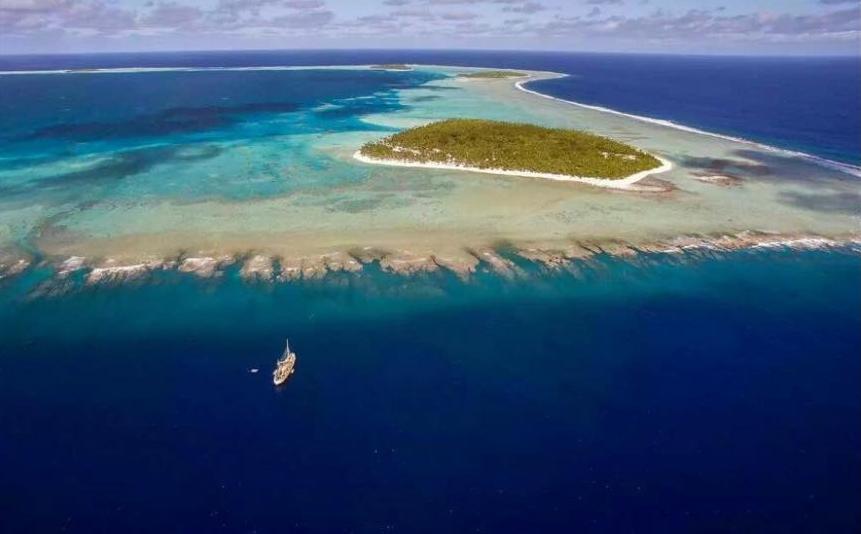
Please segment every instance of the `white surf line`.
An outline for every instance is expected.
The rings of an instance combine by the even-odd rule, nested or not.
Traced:
[[[284,71],[307,70],[369,70],[391,72],[412,72],[421,68],[471,71],[482,70],[497,70],[486,67],[463,67],[415,63],[407,65],[410,69],[386,69],[376,68],[375,64],[312,65],[271,65],[249,66],[215,66],[135,67],[78,68],[29,70],[0,70],[0,76],[6,75],[89,74],[168,72],[246,71]]]
[[[817,165],[835,170],[857,177],[861,177],[861,167],[836,161],[806,153],[772,146],[742,138],[706,131],[667,120],[626,113],[606,107],[591,105],[555,97],[527,88],[523,85],[537,79],[522,80],[515,83],[515,87],[521,91],[544,98],[600,112],[608,113],[687,132],[745,144],[767,151],[787,155],[808,161]],[[556,73],[558,78],[566,77],[569,75]]]
[[[363,155],[360,150],[353,154],[354,159],[364,163],[378,165],[445,170],[465,171],[488,174],[548,179],[552,180],[582,183],[595,186],[616,189],[632,189],[632,185],[648,176],[669,171],[674,167],[671,162],[658,156],[653,156],[661,162],[661,166],[654,169],[642,171],[620,179],[612,179],[592,177],[583,177],[551,173],[544,173],[529,171],[521,171],[472,167],[464,165],[436,163],[426,163],[374,158]]]
[[[126,67],[84,68],[51,69],[33,70],[0,70],[0,76],[7,75],[51,75],[74,74],[121,74],[163,72],[256,71],[330,70],[370,70],[390,72],[412,72],[421,68],[469,72],[493,70],[500,70],[489,67],[466,67],[416,63],[407,65],[410,69],[381,69],[372,64],[316,65],[277,65],[245,66],[186,66],[164,67]],[[525,75],[512,78],[530,78],[532,74]]]
[[[321,66],[296,65],[294,66],[257,66],[235,67],[138,67],[124,67],[68,69],[42,70],[18,70],[0,71],[0,76],[7,75],[50,75],[73,74],[118,74],[172,72],[197,72],[240,71],[285,71],[308,70],[355,70],[366,69],[371,70],[372,65],[343,65]],[[409,72],[404,69],[397,72]],[[376,71],[385,69],[372,69]]]

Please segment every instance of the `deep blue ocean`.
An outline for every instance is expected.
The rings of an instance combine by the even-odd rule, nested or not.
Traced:
[[[566,78],[533,83],[532,88],[556,97],[609,108],[628,113],[673,121],[681,124],[857,165],[861,161],[861,57],[726,57],[565,53],[559,52],[374,50],[342,51],[308,51],[203,52],[45,56],[0,56],[0,70],[21,70],[132,67],[191,67],[367,64],[401,62],[446,65],[516,68],[551,71],[569,74]]]
[[[242,282],[235,269],[212,281],[168,271],[135,283],[84,288],[78,278],[64,295],[33,297],[51,272],[41,266],[0,284],[0,532],[646,532],[855,533],[861,529],[861,257],[855,252],[765,249],[722,254],[643,255],[623,260],[600,255],[570,272],[553,274],[523,263],[528,276],[511,281],[483,271],[467,284],[447,273],[399,278],[370,265],[362,275],[333,274],[322,280],[268,285]],[[0,56],[0,70],[138,66],[220,66],[349,64],[397,61],[556,70],[573,76],[534,87],[556,96],[665,119],[857,164],[859,157],[858,59],[773,59],[406,51],[402,52],[267,52],[28,57]],[[141,93],[152,119],[111,130],[112,105],[110,79],[91,80],[107,97],[83,130],[57,130],[44,94],[35,98],[27,121],[4,126],[5,141],[33,143],[33,157],[52,151],[52,135],[76,139],[76,149],[128,137],[209,135],[213,123],[252,115],[262,95],[241,102],[242,88],[210,88],[202,72],[196,86]],[[284,388],[272,388],[270,372],[287,335],[299,356],[297,373]],[[366,93],[333,74],[322,100]],[[312,107],[315,97],[272,86],[272,101]],[[155,152],[113,171],[129,172],[170,154]],[[157,114],[165,94],[183,114]],[[233,108],[219,109],[220,91],[230,91]],[[27,102],[26,78],[20,77],[16,102]],[[79,178],[97,194],[94,176],[71,176]],[[68,86],[53,97],[75,100]],[[206,116],[193,115],[201,103],[209,107]]]
[[[579,276],[533,273],[532,279],[509,283],[486,272],[467,284],[445,275],[406,279],[375,272],[299,284],[249,286],[231,272],[221,281],[200,281],[170,273],[142,285],[81,290],[60,298],[24,299],[45,273],[34,272],[0,293],[0,515],[4,532],[460,532],[856,532],[861,524],[861,356],[861,256],[839,252],[741,252],[718,258],[645,256],[627,262],[603,257],[581,267]],[[271,387],[269,372],[287,334],[299,355],[298,372],[282,390]]]

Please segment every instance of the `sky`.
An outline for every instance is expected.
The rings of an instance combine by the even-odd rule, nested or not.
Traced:
[[[413,48],[504,49],[705,54],[800,55],[861,54],[861,1],[857,0],[0,0],[0,54],[131,51],[328,48]]]

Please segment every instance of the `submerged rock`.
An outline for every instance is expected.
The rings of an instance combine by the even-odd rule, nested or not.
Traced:
[[[724,187],[736,187],[741,185],[744,180],[737,176],[726,174],[693,173],[693,177],[698,181]]]
[[[472,252],[480,262],[486,264],[491,271],[503,277],[510,279],[522,274],[521,270],[511,261],[502,257],[494,249],[479,249]]]
[[[467,280],[476,270],[480,260],[471,254],[465,254],[463,255],[434,255],[433,260],[439,266],[452,272],[463,280]]]
[[[302,276],[302,260],[295,258],[282,258],[280,262],[281,269],[280,272],[276,278],[276,280],[280,282],[296,280],[300,279]]]
[[[71,256],[62,262],[57,269],[57,277],[66,277],[72,273],[82,269],[85,267],[86,258],[78,256]]]
[[[225,266],[232,264],[234,262],[234,258],[227,256],[219,258],[207,257],[188,257],[183,259],[179,264],[178,271],[185,273],[189,273],[204,278],[210,278],[220,276],[222,273],[221,269]]]
[[[317,258],[305,258],[301,260],[301,278],[304,280],[309,280],[322,279],[329,271],[323,258],[319,257]]]
[[[272,281],[274,274],[274,264],[272,258],[264,255],[255,255],[245,261],[240,271],[240,276],[246,280],[256,280],[265,282]]]
[[[406,251],[397,252],[389,254],[380,260],[380,265],[383,270],[397,274],[408,275],[438,271],[439,266],[434,260],[433,256],[416,254]]]
[[[131,264],[120,264],[115,260],[109,259],[100,266],[94,268],[87,274],[86,283],[91,284],[118,283],[141,279],[147,276],[154,270],[168,268],[173,266],[173,262],[157,259],[150,260],[139,263]]]
[[[31,261],[27,259],[10,260],[0,264],[0,280],[21,274],[31,265]]]
[[[562,252],[558,251],[544,250],[533,248],[519,249],[516,252],[519,256],[529,261],[540,265],[550,270],[559,270],[565,267],[569,260]]]
[[[321,258],[326,268],[329,272],[357,272],[362,270],[363,266],[354,256],[346,252],[335,252],[337,253],[327,254]]]
[[[350,254],[346,252],[339,251],[314,257],[294,258],[281,258],[281,270],[276,280],[280,282],[299,280],[318,280],[324,278],[328,273],[345,272],[357,272],[362,270],[362,264]]]

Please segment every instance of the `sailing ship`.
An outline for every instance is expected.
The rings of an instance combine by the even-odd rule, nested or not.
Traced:
[[[277,386],[283,384],[294,372],[296,360],[296,354],[290,351],[289,343],[289,339],[288,339],[283,353],[276,363],[276,368],[273,374],[273,383]]]

